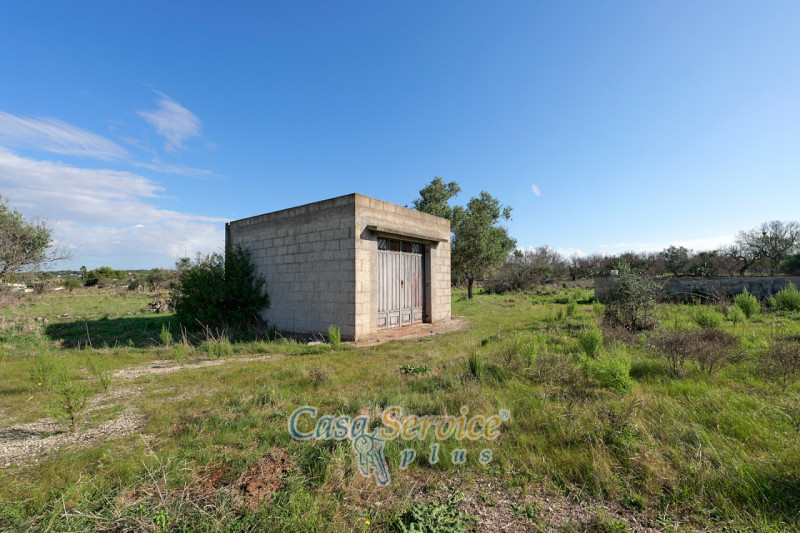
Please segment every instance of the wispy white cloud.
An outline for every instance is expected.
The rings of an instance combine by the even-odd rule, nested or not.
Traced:
[[[184,141],[190,138],[200,136],[202,125],[200,119],[193,113],[165,94],[160,92],[155,92],[160,96],[157,101],[158,109],[146,111],[139,111],[138,114],[154,127],[158,133],[166,138],[165,149],[171,151],[184,148]]]
[[[221,248],[224,238],[222,223],[225,219],[164,209],[156,205],[164,189],[147,178],[129,172],[104,169],[86,169],[55,162],[34,160],[0,149],[0,188],[11,197],[13,205],[29,216],[44,216],[54,224],[57,238],[79,248],[81,256],[108,257],[118,261],[120,257],[135,263],[137,254],[164,257],[164,264],[187,251],[214,251]]]
[[[31,118],[18,116],[0,111],[0,143],[10,147],[23,148],[28,148],[71,156],[87,157],[102,160],[123,159],[129,157],[128,152],[121,146],[109,139],[53,118]]]

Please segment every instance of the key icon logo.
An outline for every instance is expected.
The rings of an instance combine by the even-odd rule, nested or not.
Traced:
[[[358,457],[358,464],[360,472],[364,477],[368,477],[372,472],[378,485],[384,486],[390,483],[390,476],[383,452],[385,441],[374,435],[370,435],[362,434],[353,440],[353,445]]]

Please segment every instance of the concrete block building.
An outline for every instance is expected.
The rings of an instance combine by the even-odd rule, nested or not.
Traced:
[[[449,320],[451,315],[450,278],[450,225],[448,220],[358,194],[357,193],[230,222],[226,226],[226,250],[239,245],[249,250],[258,274],[266,280],[271,307],[262,311],[262,318],[281,332],[299,334],[327,333],[329,325],[340,326],[343,339],[355,340],[382,330],[426,322],[431,323]]]

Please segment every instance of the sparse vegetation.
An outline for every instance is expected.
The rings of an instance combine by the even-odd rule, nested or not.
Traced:
[[[329,343],[333,349],[338,349],[341,345],[341,332],[340,328],[334,325],[330,325],[328,329],[328,339]]]
[[[574,505],[575,529],[619,530],[637,523],[679,524],[684,530],[793,530],[798,508],[791,481],[799,476],[796,407],[799,397],[796,345],[800,334],[800,316],[784,311],[759,315],[735,325],[730,318],[714,328],[696,327],[692,318],[698,305],[656,304],[650,314],[664,329],[634,331],[600,324],[590,292],[558,285],[510,297],[477,293],[472,301],[454,293],[453,313],[469,320],[471,329],[423,339],[336,350],[274,336],[238,337],[223,328],[189,332],[173,329],[172,346],[164,347],[159,334],[176,316],[145,312],[153,296],[110,288],[34,295],[31,304],[2,310],[0,376],[7,392],[0,399],[9,427],[32,423],[54,412],[53,402],[62,403],[55,439],[45,433],[36,437],[37,446],[61,438],[84,439],[103,424],[123,420],[133,411],[144,420],[133,436],[110,433],[44,456],[41,463],[9,466],[0,472],[0,519],[8,530],[193,529],[244,530],[390,531],[448,524],[435,518],[454,490],[470,495],[447,511],[471,530],[481,530],[490,513],[471,520],[465,515],[492,504],[518,527],[554,529],[550,510],[509,494],[534,494],[542,485],[591,505]],[[511,410],[497,442],[444,441],[437,464],[428,463],[431,442],[386,442],[392,485],[382,489],[359,474],[350,442],[300,443],[287,437],[286,416],[299,405],[315,405],[321,413],[379,416],[383,406],[400,405],[410,414],[456,413],[465,404],[472,415]],[[405,471],[397,466],[401,449],[412,446],[419,456]],[[60,389],[60,364],[83,390]],[[474,459],[484,447],[493,450],[492,463],[483,467]],[[455,447],[466,448],[466,464],[449,464]],[[118,375],[105,391],[96,371]],[[592,501],[622,511],[612,514],[591,510]],[[577,303],[574,316],[564,317],[569,301]],[[167,356],[182,364],[151,364]],[[70,430],[74,412],[76,435]]]
[[[579,344],[583,352],[589,357],[594,358],[598,355],[603,343],[603,338],[602,333],[597,326],[592,326],[582,331],[579,337]]]
[[[775,305],[778,310],[792,312],[800,310],[800,291],[791,283],[775,295]]]
[[[734,303],[744,314],[748,319],[756,315],[760,310],[760,305],[757,298],[753,295],[745,288],[742,293],[734,297]]]
[[[693,321],[698,325],[704,328],[717,328],[722,324],[723,316],[712,307],[705,305],[697,305],[692,314]]]

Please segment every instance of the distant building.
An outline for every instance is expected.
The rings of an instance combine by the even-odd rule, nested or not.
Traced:
[[[271,306],[260,314],[268,323],[283,332],[298,334],[326,333],[330,325],[340,326],[343,339],[358,339],[381,330],[427,322],[432,323],[451,319],[450,284],[450,222],[445,219],[358,194],[340,197],[231,222],[226,225],[226,251],[238,245],[250,250],[258,274],[266,280]]]

